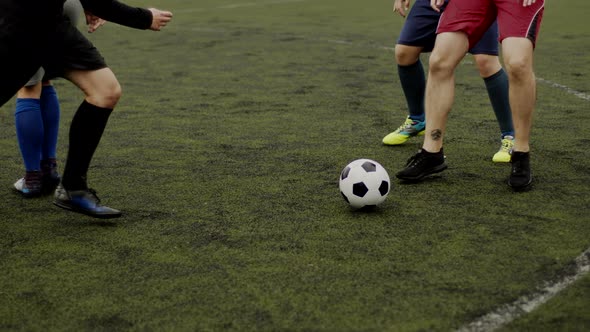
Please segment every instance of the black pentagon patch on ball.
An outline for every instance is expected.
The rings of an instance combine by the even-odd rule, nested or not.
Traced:
[[[341,191],[342,192],[340,192],[342,196],[347,203],[350,203],[346,195]]]
[[[353,194],[359,197],[364,197],[368,191],[369,190],[366,185],[362,182],[357,183],[353,184]]]
[[[388,193],[389,189],[389,183],[386,181],[382,181],[382,182],[379,188],[379,192],[380,192],[382,196],[384,196]]]
[[[377,167],[376,166],[375,164],[367,161],[362,164],[362,168],[367,172],[375,172]]]
[[[348,177],[349,173],[351,169],[351,168],[347,166],[342,172],[341,175],[341,180],[343,180]]]

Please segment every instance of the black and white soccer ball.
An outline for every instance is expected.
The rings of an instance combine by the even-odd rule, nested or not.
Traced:
[[[390,179],[388,174],[384,167],[376,161],[368,159],[359,159],[351,162],[342,170],[339,181],[339,185],[340,191],[345,200],[355,209],[362,208],[368,206],[376,206],[382,203],[386,198],[389,193],[391,185]]]

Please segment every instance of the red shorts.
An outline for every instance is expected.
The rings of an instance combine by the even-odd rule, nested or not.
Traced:
[[[441,17],[437,31],[437,33],[460,31],[466,33],[469,39],[469,44],[471,48],[476,44],[494,21],[497,18],[499,29],[499,40],[500,42],[509,37],[521,37],[530,39],[534,46],[536,41],[542,19],[544,8],[544,0],[538,0],[533,4],[523,8],[523,0],[450,0]]]

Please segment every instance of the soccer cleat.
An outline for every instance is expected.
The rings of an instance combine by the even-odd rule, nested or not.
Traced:
[[[426,176],[444,171],[447,167],[442,148],[438,153],[430,153],[422,149],[408,160],[405,168],[396,174],[396,177],[402,180],[411,181],[416,181],[420,180]]]
[[[107,207],[100,204],[100,200],[97,196],[95,191],[91,189],[86,189],[71,191],[66,190],[60,183],[55,192],[54,205],[70,211],[81,213],[93,217],[107,219],[120,217],[123,214],[118,210]]]
[[[522,190],[529,186],[532,182],[532,177],[530,167],[530,157],[528,152],[519,152],[516,151],[512,153],[511,164],[512,162],[512,168],[508,183],[514,190]]]
[[[44,192],[52,192],[57,186],[60,182],[61,178],[57,170],[57,161],[53,158],[41,161],[42,186]]]
[[[412,119],[408,116],[403,125],[402,125],[395,131],[389,134],[383,138],[383,144],[390,145],[399,145],[405,143],[410,137],[424,135],[425,127],[425,122],[417,121]]]
[[[501,146],[498,152],[493,155],[492,161],[498,163],[505,163],[510,162],[511,158],[511,155],[514,144],[514,139],[512,136],[506,135],[501,141]]]
[[[27,171],[24,177],[16,181],[14,185],[15,190],[22,194],[24,197],[28,198],[35,197],[41,195],[42,191],[42,177],[40,171]]]

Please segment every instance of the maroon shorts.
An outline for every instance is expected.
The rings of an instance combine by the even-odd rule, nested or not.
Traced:
[[[497,18],[499,29],[499,41],[502,42],[505,38],[512,37],[521,37],[530,39],[535,46],[536,41],[542,19],[544,8],[544,0],[538,0],[530,6],[522,7],[523,0],[450,0],[446,8],[441,17],[437,31],[437,33],[450,32],[456,32],[460,31],[466,33],[469,39],[469,44],[472,48]]]

